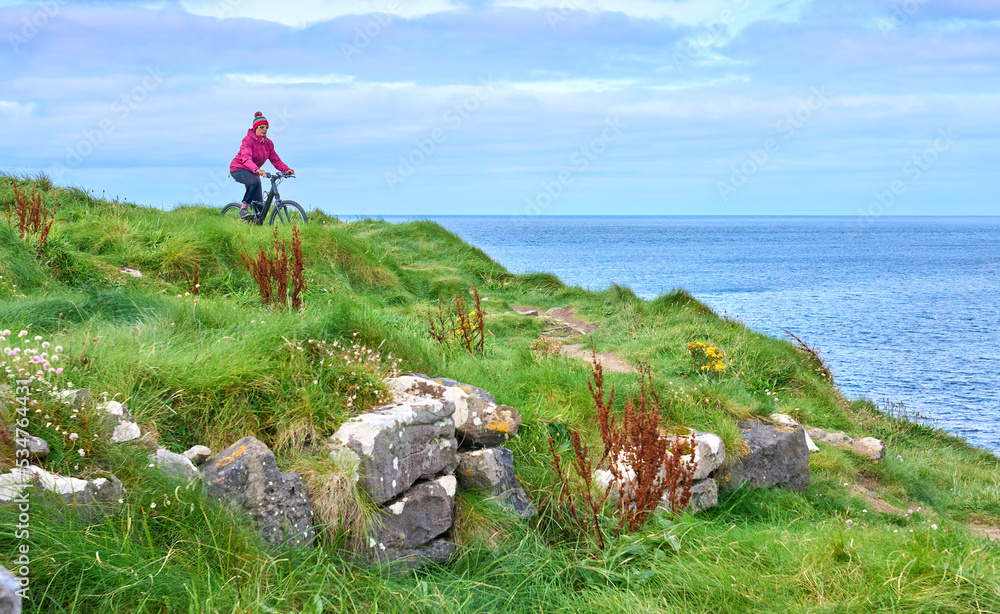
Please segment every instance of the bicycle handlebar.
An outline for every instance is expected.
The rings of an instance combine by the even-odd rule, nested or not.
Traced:
[[[276,179],[293,178],[297,175],[290,173],[280,171],[274,174],[265,172],[265,177],[269,179]]]

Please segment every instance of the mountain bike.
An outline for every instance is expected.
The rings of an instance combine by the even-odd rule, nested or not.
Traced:
[[[271,226],[277,220],[284,223],[291,223],[301,217],[302,224],[309,222],[304,209],[295,201],[281,199],[277,185],[287,178],[296,176],[285,172],[272,173],[265,173],[265,177],[271,180],[271,189],[265,193],[265,202],[254,201],[250,204],[251,214],[242,220],[257,225],[263,225],[265,218]],[[239,212],[242,202],[233,202],[224,206],[221,211],[222,216],[239,217]],[[272,211],[272,202],[274,206]]]

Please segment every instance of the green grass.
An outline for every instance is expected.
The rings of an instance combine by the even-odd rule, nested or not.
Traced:
[[[153,433],[161,446],[179,452],[198,442],[218,450],[249,434],[272,445],[284,470],[310,463],[310,449],[380,393],[379,366],[359,370],[309,342],[375,347],[386,365],[390,353],[403,370],[449,376],[487,389],[523,414],[522,430],[510,443],[521,483],[537,503],[550,489],[552,474],[547,441],[551,425],[580,429],[591,442],[598,441],[584,360],[534,354],[529,345],[541,332],[541,322],[511,313],[510,306],[575,307],[579,317],[601,325],[581,341],[601,352],[614,350],[628,361],[648,363],[660,389],[664,415],[673,423],[719,433],[730,450],[739,445],[738,419],[784,411],[813,426],[884,439],[890,451],[880,464],[826,445],[810,459],[812,482],[806,493],[740,490],[724,494],[713,510],[670,520],[657,516],[636,535],[622,537],[600,553],[551,516],[525,523],[499,512],[471,494],[459,496],[458,554],[451,563],[401,575],[356,565],[332,542],[306,552],[266,549],[246,527],[197,491],[178,488],[148,466],[143,447],[101,445],[97,420],[88,410],[71,419],[81,438],[72,444],[48,427],[54,450],[48,469],[71,474],[114,473],[127,487],[123,511],[89,527],[56,513],[32,515],[32,589],[35,611],[56,612],[686,612],[1000,612],[996,546],[972,537],[965,522],[1000,525],[1000,460],[930,426],[900,420],[866,400],[844,399],[812,358],[784,340],[769,338],[715,313],[682,289],[645,302],[622,286],[595,293],[567,286],[550,273],[514,274],[432,222],[393,224],[370,220],[346,223],[316,212],[302,231],[308,283],[304,311],[280,314],[263,308],[239,255],[271,244],[271,229],[242,226],[210,209],[189,206],[168,212],[97,199],[80,190],[52,188],[41,178],[0,176],[0,208],[8,201],[14,180],[58,197],[57,221],[40,257],[8,227],[0,209],[0,329],[27,330],[65,348],[59,385],[90,388],[95,397],[124,400],[145,431]],[[440,299],[476,286],[484,298],[490,334],[482,357],[440,347],[428,336],[425,317]],[[706,377],[693,367],[685,346],[694,339],[715,345],[725,353],[726,373]],[[874,488],[889,505],[923,510],[911,519],[878,512],[849,487],[859,483]],[[639,387],[631,374],[608,373],[618,409]],[[11,567],[17,542],[7,530],[0,532],[0,560]],[[197,304],[188,281],[197,263],[202,279]],[[0,439],[0,464],[12,466],[13,449]],[[0,510],[3,526],[16,524],[10,508]],[[141,271],[141,279],[122,272],[123,266]],[[79,458],[77,445],[93,453]]]

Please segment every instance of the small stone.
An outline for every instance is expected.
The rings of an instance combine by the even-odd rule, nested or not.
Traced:
[[[212,455],[211,449],[206,446],[200,445],[195,445],[182,454],[197,466],[203,465]]]

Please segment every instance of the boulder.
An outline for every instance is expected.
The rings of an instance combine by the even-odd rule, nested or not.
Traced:
[[[516,434],[522,420],[517,409],[504,405],[496,405],[494,397],[481,389],[446,378],[430,379],[420,374],[386,380],[387,385],[397,401],[406,401],[414,398],[428,398],[451,401],[455,407],[453,417],[459,446],[463,449],[483,448],[501,445]]]
[[[0,565],[0,614],[21,614],[22,610],[21,598],[18,592],[21,588],[18,578],[4,567]],[[14,559],[13,555],[9,558]]]
[[[814,440],[834,445],[851,445],[854,439],[842,433],[830,433],[818,428],[811,428],[807,430],[807,434]]]
[[[513,452],[503,447],[496,447],[458,453],[459,460],[456,473],[459,486],[464,489],[481,491],[492,495],[494,501],[502,507],[508,509],[521,518],[528,519],[537,513],[535,506],[516,479],[513,464]]]
[[[693,513],[705,510],[715,506],[718,502],[718,494],[719,490],[717,482],[714,479],[709,478],[697,481],[692,485],[691,496],[688,503],[687,510]]]
[[[444,476],[431,481],[419,482],[395,500],[381,508],[369,529],[362,546],[363,552],[367,559],[383,562],[393,562],[403,559],[417,566],[426,560],[443,561],[450,556],[454,548],[446,546],[439,538],[449,531],[453,522],[456,481],[455,476]]]
[[[183,453],[183,456],[190,460],[194,465],[199,466],[203,465],[212,455],[211,449],[206,446],[200,445],[195,445]]]
[[[183,455],[171,452],[161,448],[154,453],[149,455],[150,461],[163,471],[171,479],[190,482],[196,480],[200,475],[198,470],[189,458]]]
[[[489,404],[495,405],[496,401],[494,396],[488,392],[482,389],[472,385],[459,382],[453,379],[447,378],[432,378],[423,374],[416,373],[412,373],[407,376],[415,377],[434,382],[447,387],[457,387],[469,395],[474,396],[484,401]]]
[[[135,440],[141,438],[141,430],[131,415],[123,404],[113,400],[102,403],[97,406],[98,411],[103,413],[109,417],[108,422],[110,433],[110,438],[113,443],[123,443]]]
[[[859,454],[866,456],[874,461],[880,461],[885,457],[886,447],[884,442],[876,438],[871,437],[853,438],[852,445],[854,450]]]
[[[86,480],[53,474],[33,465],[26,467],[15,469],[10,473],[0,476],[0,505],[9,505],[18,504],[30,493],[24,492],[33,484],[35,489],[33,501],[76,513],[83,522],[92,522],[98,520],[107,514],[116,513],[119,508],[119,500],[122,496],[122,483],[114,476]]]
[[[305,487],[298,473],[282,473],[277,466],[273,453],[260,441],[252,437],[245,437],[207,461],[203,468],[207,494],[227,505],[231,509],[249,516],[260,534],[268,543],[305,547],[312,546],[315,536],[312,520],[312,512]]]
[[[809,454],[805,439],[805,433],[801,426],[766,424],[755,419],[738,423],[744,438],[738,456],[731,459],[731,466],[721,470],[717,476],[723,490],[732,490],[747,482],[753,488],[782,487],[797,491],[804,491],[808,487],[810,479],[808,464]]]
[[[10,435],[15,441],[17,448],[27,450],[27,458],[34,460],[40,460],[46,458],[50,451],[48,443],[44,440],[36,436],[28,435],[17,439],[17,433],[18,429],[10,426],[9,431]]]
[[[780,424],[796,426],[801,426],[801,424],[788,415],[779,413],[775,413],[770,416],[771,420]],[[809,431],[806,429],[805,436],[807,447],[810,453],[820,451],[810,436]]]
[[[384,502],[404,492],[417,480],[431,478],[444,471],[452,468],[458,446],[452,416],[455,406],[449,399],[415,399],[358,416],[341,426],[331,438],[328,445],[331,457],[353,466],[360,485],[368,491],[376,502]]]
[[[695,472],[693,478],[696,482],[706,479],[722,465],[726,457],[725,445],[721,437],[712,433],[705,433],[692,430],[695,440]],[[672,439],[680,439],[687,442],[691,436],[671,435]],[[689,462],[690,454],[684,454],[682,458],[685,464]]]

